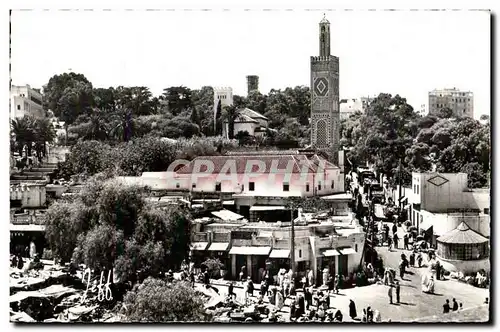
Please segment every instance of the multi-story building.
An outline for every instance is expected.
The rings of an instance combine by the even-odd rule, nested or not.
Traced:
[[[372,98],[366,97],[357,98],[343,99],[340,100],[340,120],[348,118],[355,113],[358,112],[364,113],[370,102]]]
[[[461,91],[456,88],[450,89],[443,89],[439,90],[437,89],[429,92],[429,114],[433,115],[438,113],[441,109],[446,108],[451,109],[455,117],[468,117],[473,118],[474,114],[474,100],[473,93],[469,91]]]
[[[39,90],[31,88],[30,85],[21,86],[17,86],[13,85],[10,92],[10,119],[20,118],[26,115],[32,115],[36,117],[45,117],[46,113],[43,109],[42,99],[42,95]]]
[[[490,237],[490,188],[472,189],[467,187],[468,174],[464,173],[414,173],[412,175],[412,187],[402,189],[402,198],[395,197],[396,202],[402,201],[408,209],[408,218],[419,230],[427,232],[429,241],[434,244],[436,239],[459,226],[461,222],[465,222],[473,230],[486,237]]]
[[[249,276],[256,282],[261,282],[262,271],[267,268],[274,276],[279,268],[290,269],[291,245],[290,240],[291,222],[251,222],[225,210],[212,213],[219,218],[209,218],[196,223],[198,229],[193,235],[191,247],[192,260],[198,264],[208,257],[220,258],[228,270],[230,278],[237,278],[239,272],[244,265]],[[312,269],[318,284],[322,283],[322,272],[326,269],[332,274],[339,274],[347,277],[350,273],[357,271],[362,260],[365,237],[362,227],[352,221],[353,215],[335,216],[321,221],[301,213],[295,220],[294,253],[295,268],[299,275],[304,275],[308,269]]]
[[[224,108],[224,106],[229,106],[233,105],[233,91],[231,87],[215,87],[213,88],[214,94],[214,125],[216,121],[217,112],[217,108],[220,101],[221,107]]]

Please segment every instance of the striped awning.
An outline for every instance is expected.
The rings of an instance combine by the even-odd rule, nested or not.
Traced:
[[[229,243],[227,243],[223,242],[225,243],[212,243],[208,249],[208,251],[227,251],[229,246]]]
[[[290,258],[290,250],[284,249],[273,249],[270,254],[269,257],[270,258]]]
[[[190,249],[194,251],[202,251],[206,250],[207,246],[208,246],[208,242],[194,242],[190,244]]]
[[[346,248],[338,249],[342,255],[356,254],[355,253],[357,252],[354,249],[349,247],[350,248]]]
[[[335,249],[326,249],[328,250],[324,250],[322,253],[323,256],[326,257],[338,256],[341,254]]]
[[[232,247],[229,253],[229,254],[234,255],[257,255],[268,256],[271,250],[271,247],[263,247],[249,246],[245,246],[243,247]]]

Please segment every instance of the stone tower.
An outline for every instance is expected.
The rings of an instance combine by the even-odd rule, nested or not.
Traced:
[[[215,120],[217,109],[218,104],[220,99],[222,108],[224,108],[224,106],[229,106],[233,105],[233,91],[231,87],[213,87],[214,93],[214,108],[213,110],[214,124],[215,127]]]
[[[251,75],[247,76],[247,93],[248,95],[253,91],[257,91],[258,93],[259,77],[259,76],[254,75]]]
[[[319,24],[319,56],[311,56],[311,145],[320,150],[328,150],[334,161],[338,161],[339,141],[339,128],[340,124],[339,115],[339,58],[330,54],[330,22],[324,17]]]

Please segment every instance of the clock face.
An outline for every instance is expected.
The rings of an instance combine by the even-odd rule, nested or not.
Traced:
[[[318,78],[317,78],[314,83],[314,91],[317,96],[323,97],[327,95],[329,87],[328,85],[328,81],[326,78],[322,77]]]

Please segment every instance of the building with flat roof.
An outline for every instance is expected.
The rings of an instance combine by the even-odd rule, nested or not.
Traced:
[[[429,114],[434,115],[438,113],[441,109],[446,108],[451,109],[455,117],[467,117],[474,118],[474,97],[472,92],[468,91],[462,91],[455,88],[450,89],[436,89],[429,92]]]
[[[10,119],[22,118],[26,115],[32,115],[36,117],[44,117],[46,116],[45,112],[43,108],[42,99],[42,95],[40,91],[36,89],[31,88],[30,85],[20,86],[11,85],[10,94]]]
[[[455,229],[464,222],[474,231],[489,239],[490,234],[490,188],[476,189],[471,189],[467,187],[468,174],[464,173],[438,173],[434,172],[424,173],[413,172],[412,177],[412,187],[404,189],[402,197],[395,197],[395,202],[401,201],[403,206],[408,209],[409,219],[413,225],[426,234],[429,241],[435,246],[437,238]]]

